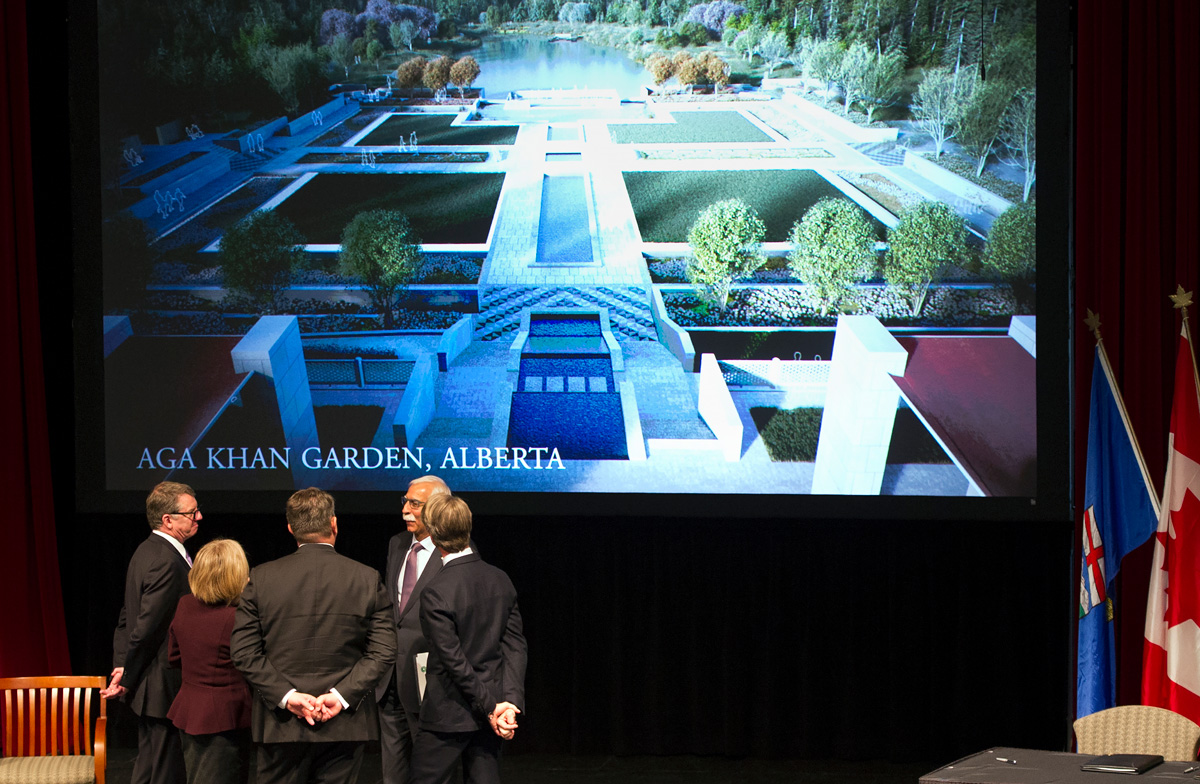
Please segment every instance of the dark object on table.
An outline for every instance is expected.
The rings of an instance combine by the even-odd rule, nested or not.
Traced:
[[[1095,757],[1080,766],[1081,770],[1089,772],[1140,774],[1161,764],[1164,760],[1162,755],[1148,754],[1110,754]]]

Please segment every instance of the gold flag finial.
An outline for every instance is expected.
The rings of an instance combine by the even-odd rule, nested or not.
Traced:
[[[1099,315],[1088,309],[1085,324],[1092,333],[1093,333],[1097,343],[1101,342],[1100,327],[1101,322],[1100,321]]]
[[[1183,309],[1189,307],[1193,304],[1193,292],[1185,291],[1181,285],[1177,283],[1177,289],[1175,295],[1169,295],[1169,299],[1174,303],[1174,308],[1179,309]]]

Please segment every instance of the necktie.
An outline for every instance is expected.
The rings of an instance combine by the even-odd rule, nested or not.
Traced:
[[[191,557],[185,551],[184,556],[186,561],[190,569],[193,565],[193,562]]]
[[[401,587],[401,595],[399,612],[403,613],[414,588],[418,577],[418,555],[421,545],[419,541],[414,541],[405,561],[405,571]]]

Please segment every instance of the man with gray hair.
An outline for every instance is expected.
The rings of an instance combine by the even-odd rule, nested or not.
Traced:
[[[383,784],[408,784],[412,745],[416,734],[420,705],[414,656],[429,650],[429,644],[422,634],[419,617],[419,598],[424,587],[441,568],[441,562],[423,521],[425,504],[435,495],[450,495],[451,491],[440,477],[429,475],[412,480],[401,503],[405,530],[391,537],[388,549],[386,585],[392,596],[397,647],[396,663],[376,690],[379,707]]]

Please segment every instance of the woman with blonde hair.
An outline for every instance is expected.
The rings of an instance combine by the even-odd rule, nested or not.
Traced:
[[[188,784],[234,784],[248,779],[250,747],[250,690],[243,677],[233,666],[230,656],[230,641],[236,606],[248,581],[249,567],[243,548],[232,539],[216,539],[199,549],[188,577],[192,593],[181,598],[169,631],[168,655],[171,666],[182,667],[182,686],[167,716],[181,732]]]

